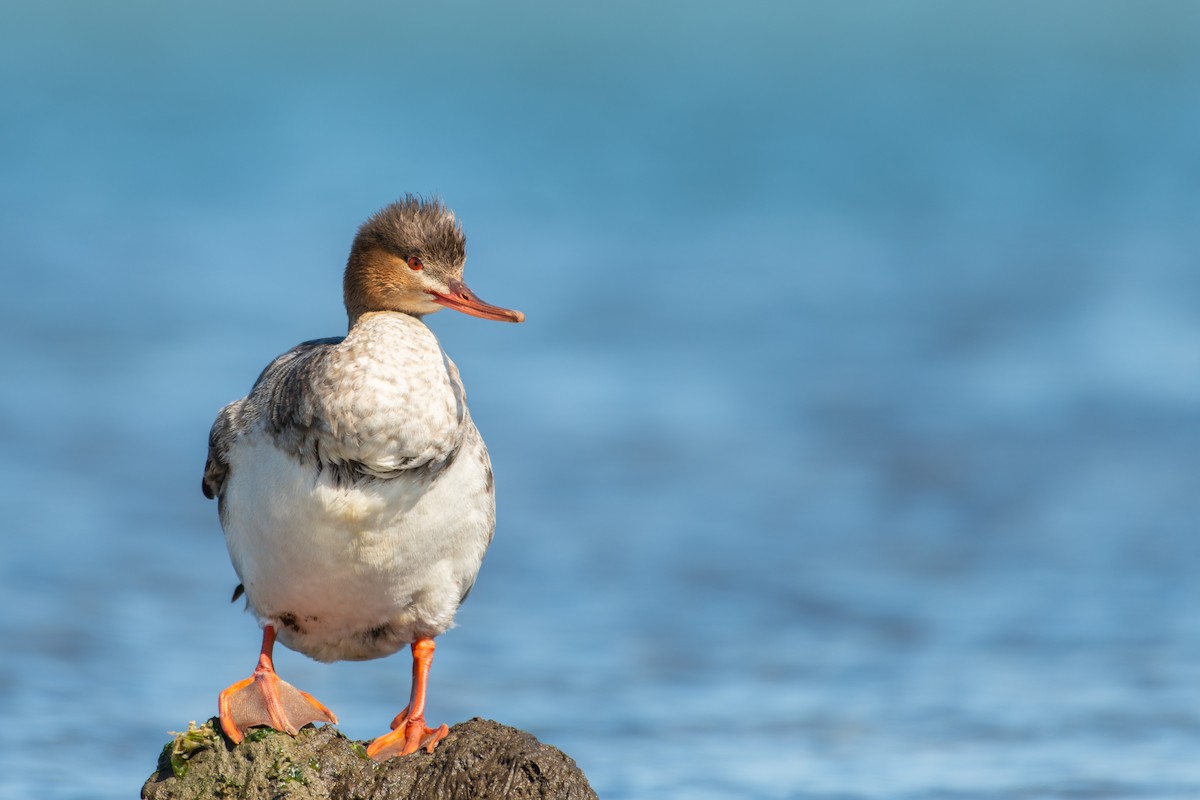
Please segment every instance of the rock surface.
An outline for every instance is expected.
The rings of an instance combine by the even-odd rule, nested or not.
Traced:
[[[378,763],[366,757],[364,743],[350,741],[332,726],[303,728],[296,738],[266,728],[253,731],[239,746],[233,746],[218,731],[215,718],[198,727],[193,724],[164,747],[156,772],[144,785],[141,797],[145,800],[177,800],[201,798],[364,800],[379,798],[412,798],[416,800],[466,800],[470,798],[563,798],[569,800],[593,799],[597,796],[574,761],[554,747],[542,743],[526,732],[478,718],[454,726],[432,754],[423,752]]]

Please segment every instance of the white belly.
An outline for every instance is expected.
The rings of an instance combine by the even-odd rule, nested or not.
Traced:
[[[329,470],[320,472],[277,450],[264,435],[246,436],[231,453],[223,523],[231,559],[244,585],[249,606],[262,623],[275,625],[280,643],[319,660],[366,659],[387,656],[417,638],[437,636],[451,626],[457,607],[474,581],[491,536],[495,516],[487,454],[476,434],[468,437],[453,462],[432,480],[417,469],[409,476],[338,486]]]

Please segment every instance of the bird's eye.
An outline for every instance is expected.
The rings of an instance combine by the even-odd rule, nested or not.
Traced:
[[[424,265],[421,259],[416,256],[412,256],[407,259],[408,266],[414,271],[418,271],[422,270]]]

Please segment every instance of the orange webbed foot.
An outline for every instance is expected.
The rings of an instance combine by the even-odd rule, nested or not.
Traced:
[[[422,748],[431,754],[437,743],[448,735],[449,729],[445,724],[433,730],[425,725],[424,710],[427,679],[435,647],[432,639],[419,639],[412,644],[413,658],[413,681],[410,702],[391,722],[391,732],[375,739],[367,748],[367,753],[373,760],[382,761],[395,756],[406,756]]]
[[[437,743],[448,735],[449,727],[444,724],[435,729],[427,728],[423,718],[411,718],[396,727],[389,733],[379,737],[370,743],[367,749],[368,756],[377,761],[383,761],[395,756],[405,756],[424,748],[427,752],[432,753]]]
[[[295,735],[306,724],[317,722],[338,722],[333,713],[311,695],[296,688],[279,678],[274,670],[271,655],[275,633],[271,626],[265,626],[263,646],[258,665],[251,677],[233,684],[220,693],[218,704],[222,730],[236,744],[241,742],[251,727],[266,726]]]

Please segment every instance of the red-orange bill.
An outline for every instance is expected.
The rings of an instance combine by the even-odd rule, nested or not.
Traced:
[[[525,315],[521,312],[492,305],[480,300],[463,282],[452,279],[448,283],[449,293],[433,292],[429,293],[434,301],[448,308],[485,319],[522,323]]]

